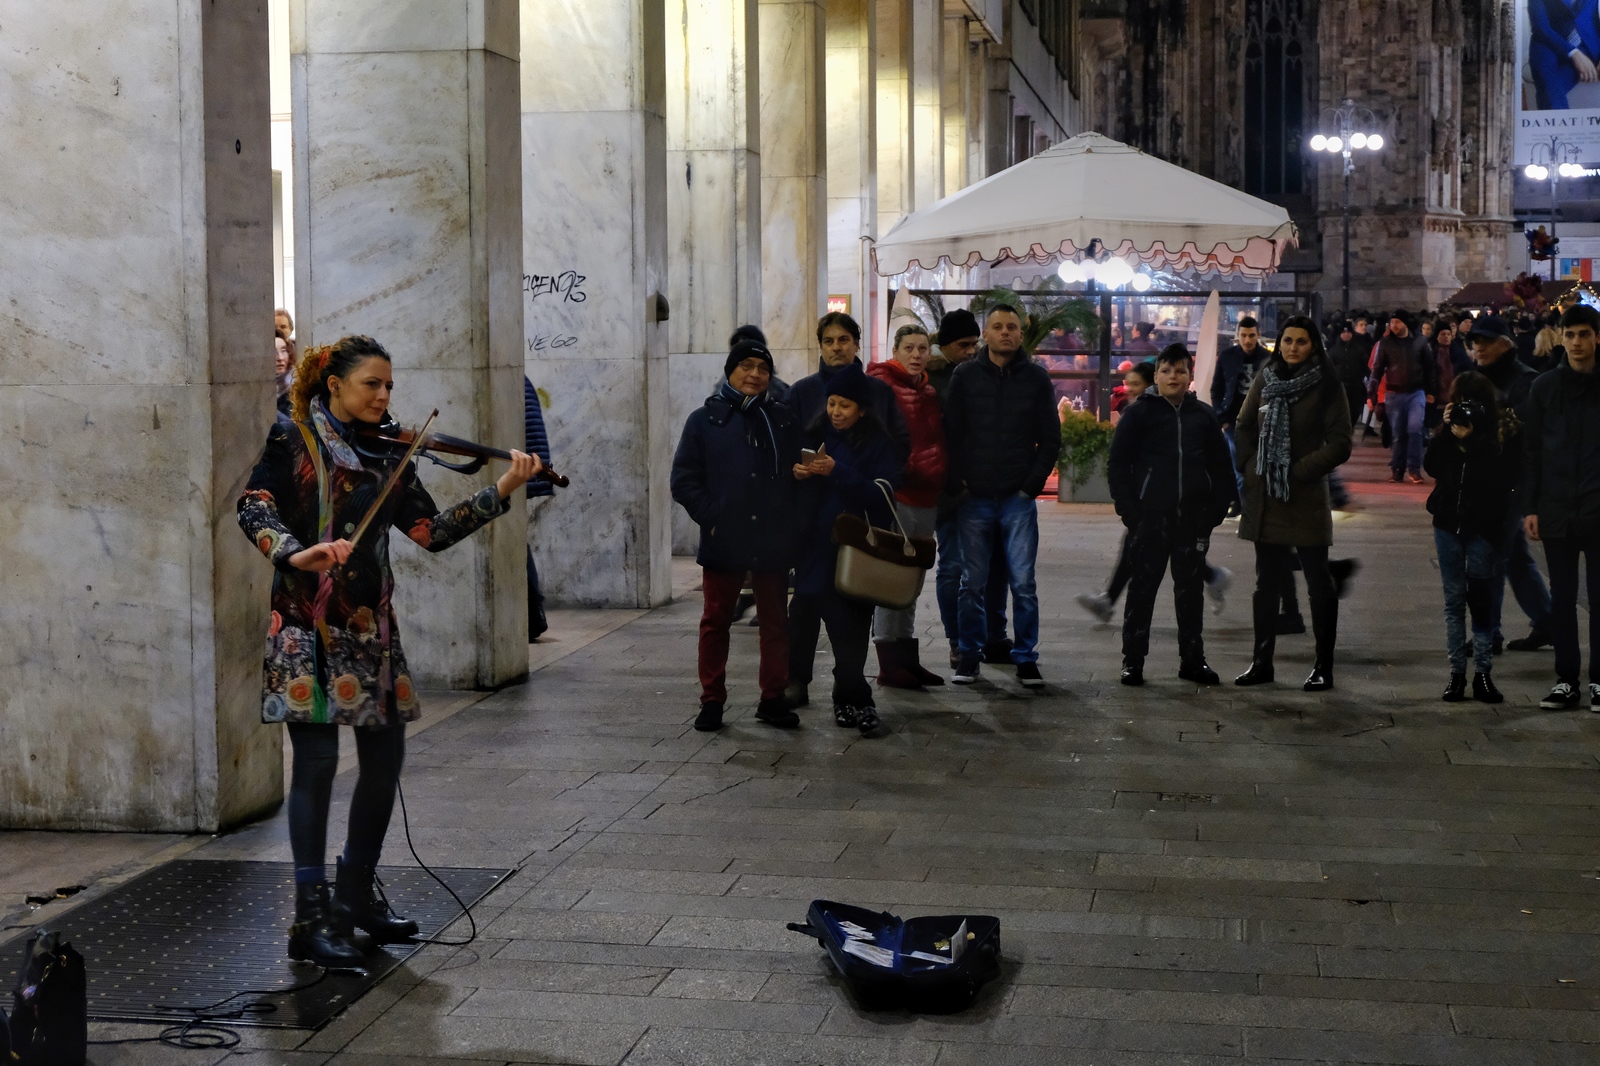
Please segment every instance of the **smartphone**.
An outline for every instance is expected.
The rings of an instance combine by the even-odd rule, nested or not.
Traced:
[[[819,445],[816,450],[808,449],[802,449],[801,456],[801,464],[808,464],[818,459],[826,456],[825,445]]]

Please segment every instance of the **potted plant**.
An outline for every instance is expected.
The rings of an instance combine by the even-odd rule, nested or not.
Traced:
[[[1085,502],[1110,503],[1111,499],[1106,469],[1113,429],[1109,422],[1101,422],[1091,412],[1074,410],[1069,407],[1062,412],[1061,423],[1062,448],[1058,462],[1058,499],[1064,502]]]

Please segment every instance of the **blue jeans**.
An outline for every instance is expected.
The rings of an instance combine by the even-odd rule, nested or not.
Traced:
[[[1420,476],[1426,439],[1424,427],[1426,400],[1426,393],[1421,389],[1403,393],[1387,392],[1385,406],[1392,437],[1391,470],[1397,473],[1406,472]]]
[[[1452,674],[1465,674],[1470,649],[1475,671],[1489,673],[1493,667],[1494,600],[1493,589],[1498,583],[1496,576],[1497,553],[1488,540],[1478,535],[1461,535],[1435,527],[1434,532],[1443,586],[1448,657]],[[1471,639],[1469,644],[1467,626],[1469,612],[1471,617]]]
[[[1551,632],[1550,619],[1552,604],[1550,592],[1531,552],[1520,514],[1509,515],[1501,549],[1496,558],[1497,579],[1494,591],[1494,622],[1496,635],[1500,635],[1505,582],[1509,580],[1514,597],[1529,619],[1532,629],[1548,636]]]
[[[1231,424],[1224,429],[1224,436],[1229,450],[1230,462],[1233,467],[1235,475],[1238,497],[1241,502],[1244,498],[1244,476],[1242,471],[1238,468],[1235,435],[1235,426]]]
[[[1002,499],[971,497],[961,500],[958,511],[963,574],[959,605],[959,648],[963,657],[979,657],[988,636],[985,602],[976,590],[987,586],[992,561],[997,552],[1005,561],[1008,583],[1013,596],[1015,640],[1011,659],[1016,665],[1038,661],[1039,611],[1035,580],[1035,564],[1038,546],[1038,512],[1033,498],[1017,493]]]
[[[936,570],[936,595],[946,636],[953,650],[959,646],[959,607],[962,582],[962,560],[958,519],[953,514],[936,525],[938,556]],[[992,562],[983,602],[987,619],[987,643],[994,643],[1005,639],[1007,623],[1007,573],[1003,556],[997,554]]]

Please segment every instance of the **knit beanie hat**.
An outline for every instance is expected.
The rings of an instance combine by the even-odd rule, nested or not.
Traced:
[[[941,320],[936,340],[941,346],[967,338],[981,336],[982,332],[973,313],[966,309],[955,309],[945,314]]]
[[[752,357],[761,359],[767,363],[769,373],[775,373],[774,359],[765,344],[751,339],[743,339],[734,344],[725,363],[724,371],[725,377],[730,377],[735,368],[743,361]]]
[[[827,396],[837,395],[854,402],[863,408],[868,406],[870,396],[869,389],[869,380],[858,362],[852,363],[837,371],[828,382]]]

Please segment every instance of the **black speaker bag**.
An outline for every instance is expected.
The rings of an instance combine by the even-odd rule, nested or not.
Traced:
[[[12,1060],[31,1066],[84,1066],[87,1054],[87,984],[83,958],[59,934],[40,929],[27,941],[22,965],[13,995],[13,1011],[9,1026]]]
[[[981,915],[945,915],[907,919],[823,899],[812,902],[804,925],[790,923],[788,928],[818,940],[860,1004],[870,1008],[904,1008],[920,1012],[945,1013],[962,1009],[971,1003],[981,986],[999,973],[1000,925],[997,917]]]

